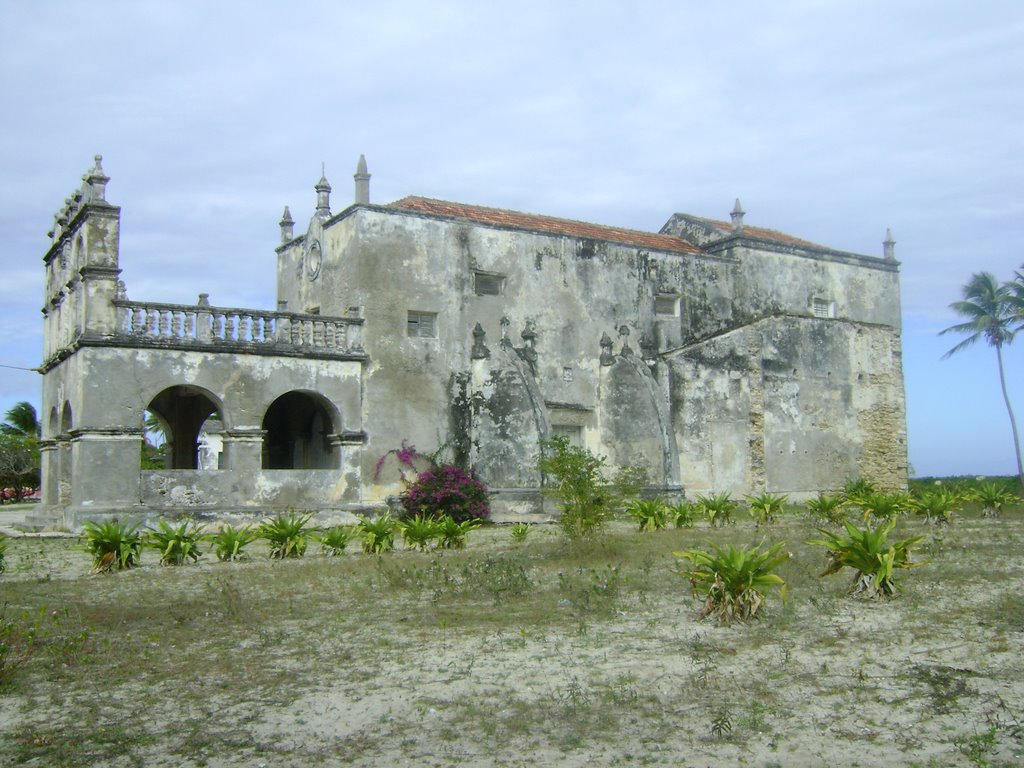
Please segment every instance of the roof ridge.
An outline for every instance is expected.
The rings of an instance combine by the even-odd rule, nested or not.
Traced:
[[[387,207],[468,219],[491,224],[516,228],[531,229],[577,237],[588,237],[661,250],[690,253],[703,253],[702,249],[676,235],[660,233],[533,213],[443,200],[413,195],[404,197],[391,203]]]

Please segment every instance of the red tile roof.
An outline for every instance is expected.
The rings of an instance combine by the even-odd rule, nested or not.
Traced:
[[[414,196],[410,196],[391,203],[389,207],[446,217],[464,219],[480,223],[517,229],[522,229],[579,238],[589,238],[610,241],[636,247],[662,251],[697,254],[703,251],[680,237],[607,226],[534,214],[450,202]]]
[[[766,228],[743,225],[743,235],[752,238],[824,250],[834,250],[824,246],[792,236],[782,232]],[[733,234],[731,222],[700,217],[692,217],[700,220],[717,229],[725,236]]]

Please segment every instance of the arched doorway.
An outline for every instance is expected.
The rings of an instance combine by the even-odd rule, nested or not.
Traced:
[[[211,393],[200,388],[187,385],[179,385],[163,390],[149,403],[144,416],[144,426],[148,440],[162,445],[163,464],[165,469],[199,469],[200,436],[208,420],[221,420],[221,408]]]
[[[262,425],[264,432],[262,463],[263,469],[332,469],[339,467],[338,448],[331,438],[336,432],[335,421],[332,417],[333,408],[329,402],[321,396],[314,393],[294,391],[280,396],[267,409]]]

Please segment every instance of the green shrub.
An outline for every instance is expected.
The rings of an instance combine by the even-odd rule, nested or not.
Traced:
[[[894,518],[882,522],[873,530],[869,525],[862,529],[848,521],[844,523],[847,535],[833,533],[823,529],[817,529],[826,538],[808,541],[809,544],[824,546],[828,551],[828,563],[821,576],[832,575],[847,566],[855,570],[851,593],[871,598],[892,597],[897,593],[894,573],[896,569],[915,567],[923,564],[927,561],[911,562],[910,555],[923,538],[914,537],[892,543],[888,543],[888,536],[897,523]]]
[[[817,497],[806,501],[805,505],[808,511],[820,521],[836,524],[845,521],[845,500],[843,496],[820,493]]]
[[[694,523],[695,513],[694,505],[684,501],[681,501],[673,505],[667,506],[667,513],[671,518],[676,528],[687,527],[693,527]]]
[[[996,482],[990,482],[981,484],[970,493],[971,500],[980,503],[986,516],[998,516],[1002,514],[1004,506],[1016,503],[1019,499],[1007,486]]]
[[[440,534],[438,522],[432,518],[421,515],[417,515],[399,522],[405,544],[420,551],[426,551],[434,540],[438,538]]]
[[[911,506],[910,498],[907,494],[898,492],[888,493],[876,491],[865,495],[860,500],[858,505],[862,510],[865,522],[871,519],[880,520],[887,520],[892,519],[910,510]]]
[[[957,494],[945,488],[939,487],[933,490],[926,491],[911,499],[910,505],[916,513],[922,515],[930,524],[948,524],[950,514],[959,507],[960,503]]]
[[[665,528],[667,524],[667,511],[664,501],[659,498],[648,500],[636,499],[627,506],[627,512],[637,521],[640,531],[652,531]]]
[[[321,546],[321,551],[331,557],[338,556],[344,553],[351,538],[352,532],[350,528],[345,526],[335,526],[327,529],[315,537]]]
[[[363,551],[369,554],[379,554],[393,550],[394,546],[394,539],[398,526],[397,522],[387,512],[374,518],[362,517],[358,523],[357,528],[362,538],[362,545]]]
[[[677,551],[672,554],[691,562],[693,567],[681,569],[679,573],[689,579],[694,593],[704,600],[700,618],[714,617],[722,624],[735,619],[743,621],[754,618],[763,605],[768,591],[778,588],[784,601],[786,593],[785,581],[773,571],[790,557],[789,552],[781,552],[785,543],[778,543],[764,551],[761,544],[743,548],[730,545],[723,549],[711,544],[711,552],[700,550]]]
[[[145,531],[144,544],[158,550],[160,554],[160,564],[165,565],[182,565],[189,561],[196,562],[202,555],[198,545],[203,537],[203,527],[189,520],[181,522],[178,526],[172,526],[164,520],[160,520],[155,527]]]
[[[244,552],[244,548],[260,538],[258,531],[247,525],[237,529],[230,525],[225,526],[209,536],[214,548],[214,552],[218,560],[224,562],[231,562],[244,559],[248,556]]]
[[[98,573],[129,569],[137,566],[141,553],[142,537],[138,530],[138,526],[120,522],[116,519],[102,522],[86,521],[83,525],[83,537],[85,541],[85,549],[92,555],[94,572]]]
[[[518,543],[523,543],[529,535],[532,527],[529,523],[523,522],[517,522],[512,525],[510,530],[513,540]]]
[[[466,539],[469,531],[479,526],[482,522],[477,519],[470,519],[458,521],[449,516],[445,515],[437,522],[437,533],[440,547],[446,549],[461,549],[465,547]]]
[[[873,493],[877,492],[877,488],[874,482],[865,478],[859,478],[857,479],[850,479],[845,483],[843,492],[846,502],[854,506],[861,507],[864,500]]]
[[[779,515],[783,513],[789,495],[778,495],[766,492],[759,495],[746,497],[749,511],[757,526],[773,523]]]
[[[309,525],[313,515],[288,512],[281,513],[270,519],[263,522],[258,529],[259,537],[266,540],[269,545],[269,556],[273,559],[302,558],[307,550],[309,541],[315,529]]]
[[[733,523],[732,516],[738,505],[732,500],[727,492],[717,494],[712,494],[705,496],[698,496],[696,500],[696,506],[707,516],[712,527],[723,526]]]
[[[421,516],[434,519],[447,515],[458,521],[471,519],[484,520],[490,515],[488,487],[471,473],[453,464],[433,464],[417,474],[416,479],[410,482],[399,498],[406,516]]]
[[[603,480],[602,471],[606,460],[580,447],[571,445],[566,437],[560,436],[541,441],[542,453],[539,459],[540,470],[548,480],[542,490],[544,494],[559,499],[562,512],[558,522],[562,531],[570,541],[577,541],[591,537],[602,528],[614,504],[612,499],[613,489]]]

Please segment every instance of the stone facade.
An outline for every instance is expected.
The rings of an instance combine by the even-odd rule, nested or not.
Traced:
[[[288,506],[342,514],[380,507],[401,488],[397,472],[377,472],[378,458],[405,441],[426,452],[444,445],[455,461],[472,466],[496,492],[495,506],[505,516],[541,512],[536,457],[541,439],[560,434],[609,458],[609,463],[644,465],[654,489],[666,494],[779,492],[799,497],[838,487],[858,474],[897,488],[905,485],[907,461],[901,353],[898,267],[888,236],[882,259],[837,251],[744,223],[738,200],[730,223],[675,213],[658,234],[415,197],[380,206],[369,202],[369,174],[361,157],[355,177],[355,203],[334,215],[325,177],[315,187],[317,203],[305,232],[297,236],[287,207],[281,221],[275,311],[212,307],[205,295],[193,306],[131,301],[119,279],[119,210],[105,200],[106,178],[98,160],[57,217],[46,257],[43,468],[45,513],[71,528],[86,518],[115,514],[259,514]],[[140,469],[144,413],[156,414],[168,439],[167,469]],[[198,454],[213,416],[223,449],[216,469],[201,469]]]

